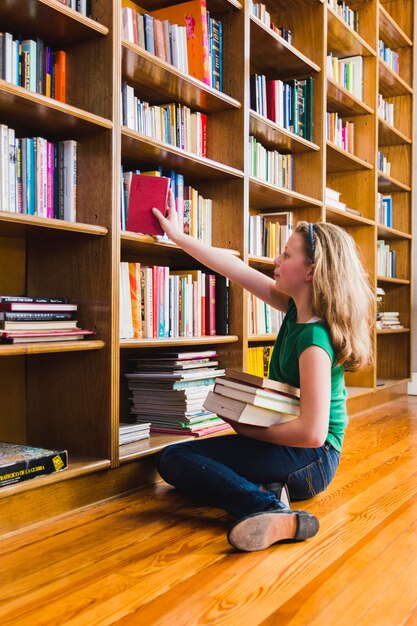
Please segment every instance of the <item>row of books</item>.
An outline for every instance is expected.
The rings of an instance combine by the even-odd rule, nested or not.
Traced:
[[[400,66],[400,60],[398,52],[389,48],[382,40],[378,40],[378,51],[379,57],[385,61],[393,71],[399,74]]]
[[[338,112],[326,112],[326,139],[330,141],[340,148],[349,152],[354,153],[354,122],[350,122],[343,119],[339,116]]]
[[[229,428],[214,412],[204,408],[204,403],[209,392],[213,389],[215,381],[225,373],[224,369],[219,368],[216,351],[208,350],[199,352],[159,352],[157,357],[154,353],[130,360],[131,370],[126,376],[132,404],[130,417],[132,422],[138,424],[150,424],[150,432],[199,436],[225,430]]]
[[[353,9],[343,0],[326,0],[329,7],[349,26],[356,32],[360,31],[359,30],[359,13],[357,10]]]
[[[382,224],[388,227],[393,227],[392,206],[392,196],[388,194],[386,195],[378,192],[377,197],[377,223]]]
[[[377,169],[389,176],[391,175],[391,163],[386,156],[381,150],[378,150],[377,157]]]
[[[399,330],[405,327],[400,322],[399,316],[399,312],[390,312],[378,311],[377,316],[376,329],[388,329]]]
[[[336,190],[332,189],[333,188],[326,187],[325,192],[325,202],[326,206],[351,213],[355,215],[361,216],[362,212],[356,209],[351,208],[347,206],[345,202],[340,199],[341,193]]]
[[[283,319],[283,313],[272,307],[252,294],[248,294],[248,331],[249,335],[261,335],[270,334],[275,337],[277,335]]]
[[[392,102],[387,102],[380,93],[378,95],[378,116],[380,117],[393,126],[394,126],[394,116],[395,104]]]
[[[313,110],[314,104],[314,79],[310,77],[303,80],[292,80],[284,82],[280,80],[267,80],[265,75],[253,74],[250,80],[251,108],[259,114],[264,116],[286,129],[312,142],[313,136],[314,114]]]
[[[57,0],[60,2],[70,8],[80,13],[85,16],[90,17],[91,15],[91,0]]]
[[[23,138],[16,138],[15,130],[4,125],[0,125],[0,210],[49,218],[63,219],[67,221],[76,222],[77,197],[77,141],[69,140],[58,142],[50,142],[41,137]]]
[[[66,98],[66,52],[61,50],[54,51],[51,47],[47,46],[39,38],[35,40],[14,38],[13,34],[4,31],[0,36],[0,78],[34,92],[65,102]]]
[[[389,278],[396,278],[396,259],[397,255],[396,250],[391,249],[390,245],[385,242],[385,240],[377,240],[377,275]]]
[[[174,270],[165,266],[146,266],[139,263],[120,262],[120,338],[126,339],[213,336],[217,334],[225,335],[229,333],[229,280],[225,277],[213,274],[207,274],[200,270]]]
[[[269,371],[273,348],[271,344],[256,346],[249,347],[247,351],[247,372],[254,375],[267,378],[269,374]]]
[[[327,76],[344,87],[348,91],[362,101],[363,96],[363,58],[359,56],[348,57],[339,59],[331,53],[327,57],[326,68]]]
[[[202,197],[195,188],[184,184],[184,176],[172,170],[165,173],[160,169],[140,173],[140,170],[122,172],[121,179],[121,224],[122,230],[129,230],[133,229],[132,218],[132,211],[146,211],[155,206],[163,211],[156,196],[160,180],[154,178],[166,180],[174,195],[175,203],[179,224],[186,234],[190,234],[210,246],[212,242],[212,200]],[[156,235],[166,238],[160,229],[153,216],[148,213],[148,220],[143,214],[137,225],[137,232]],[[131,181],[137,181],[139,176],[142,184],[139,188]],[[166,197],[162,193],[162,198]]]
[[[287,384],[255,376],[239,371],[226,369],[226,376],[216,380],[214,390],[210,391],[204,404],[207,409],[211,410],[221,417],[244,424],[263,427],[267,427],[293,420],[298,418],[300,410],[300,390]]]
[[[0,296],[0,340],[5,343],[25,343],[78,340],[95,333],[93,331],[81,329],[77,326],[78,322],[73,318],[79,306],[65,298],[36,297],[24,296]]]
[[[137,423],[121,422],[119,425],[119,445],[125,445],[134,443],[141,440],[148,439],[150,435],[151,422]]]
[[[180,103],[170,103],[162,105],[152,105],[148,102],[142,101],[134,95],[134,89],[124,81],[122,88],[122,99],[123,125],[133,130],[155,139],[193,153],[199,156],[205,157],[207,149],[207,115],[200,112],[192,112],[190,108]]]
[[[178,69],[195,77],[218,90],[222,90],[223,74],[223,31],[222,22],[211,17],[206,8],[206,0],[191,0],[185,3],[142,14],[139,9],[129,6],[122,9],[122,17],[123,35],[126,39],[142,48]]]
[[[272,30],[286,41],[291,44],[292,42],[292,35],[291,31],[283,26],[276,26],[274,22],[271,19],[271,14],[267,10],[265,4],[261,3],[255,3],[251,1],[250,6],[250,13],[260,20],[266,26]]]
[[[293,230],[293,216],[292,212],[278,212],[274,213],[263,213],[249,216],[249,254],[255,256],[262,256],[274,259],[277,255],[281,254],[285,247],[287,241]]]
[[[294,189],[294,157],[290,154],[281,154],[277,151],[272,151],[268,150],[254,137],[250,135],[249,140],[251,175],[278,187],[282,187],[288,189]]]

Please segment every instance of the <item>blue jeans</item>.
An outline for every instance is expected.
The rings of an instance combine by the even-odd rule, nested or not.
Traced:
[[[283,504],[272,492],[259,490],[259,486],[265,483],[279,482],[287,485],[291,499],[298,500],[311,498],[326,488],[335,474],[339,463],[340,453],[328,443],[319,448],[306,448],[288,447],[259,441],[238,435],[226,435],[224,436],[170,445],[160,453],[158,461],[158,471],[165,481],[203,504],[221,508],[238,519],[257,512],[282,508]]]

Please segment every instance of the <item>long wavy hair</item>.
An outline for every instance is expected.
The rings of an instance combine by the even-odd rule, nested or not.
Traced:
[[[376,315],[376,301],[354,240],[344,229],[329,223],[313,223],[311,228],[309,222],[299,221],[294,230],[302,236],[307,262],[314,264],[313,285],[313,311],[316,316],[323,318],[328,325],[337,363],[344,366],[347,371],[357,371],[373,363],[373,344],[371,330],[375,323]]]

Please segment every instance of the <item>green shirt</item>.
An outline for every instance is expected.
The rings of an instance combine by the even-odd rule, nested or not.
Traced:
[[[269,378],[300,388],[299,363],[300,356],[305,349],[312,345],[320,346],[331,358],[331,396],[328,434],[326,439],[336,450],[341,451],[344,434],[348,421],[346,406],[346,400],[347,394],[344,379],[344,367],[334,363],[335,356],[327,325],[323,322],[314,322],[301,324],[296,322],[297,312],[294,301],[290,299],[288,309],[277,337],[271,359]]]

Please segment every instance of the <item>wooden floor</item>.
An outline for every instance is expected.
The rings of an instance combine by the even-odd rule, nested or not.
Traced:
[[[335,480],[325,493],[303,504],[304,508],[315,513],[321,521],[320,533],[308,542],[276,546],[264,552],[244,554],[233,551],[225,539],[229,519],[222,512],[190,507],[186,499],[164,486],[143,490],[19,534],[0,543],[0,622],[2,626],[47,625],[99,626],[108,624],[190,626],[213,624],[244,626],[268,625],[393,626],[417,624],[417,399],[410,396],[353,417],[349,428],[342,462]]]

